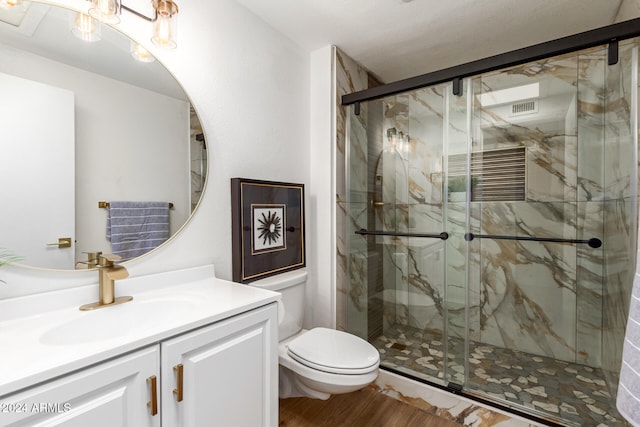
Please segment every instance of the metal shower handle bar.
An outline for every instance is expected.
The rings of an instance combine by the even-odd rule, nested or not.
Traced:
[[[530,241],[547,242],[565,243],[588,244],[592,248],[598,248],[602,246],[602,242],[599,238],[594,238],[582,240],[578,239],[543,238],[520,236],[511,236],[489,235],[481,235],[470,233],[466,233],[464,237],[466,241],[471,241],[476,238],[480,239],[487,238],[485,239],[508,240]]]
[[[446,232],[442,232],[438,234],[432,233],[433,234],[412,233],[408,233],[388,231],[369,231],[363,228],[355,232],[356,234],[363,235],[370,235],[389,236],[408,237],[431,238],[438,238],[442,240],[446,240],[449,238],[449,234]]]

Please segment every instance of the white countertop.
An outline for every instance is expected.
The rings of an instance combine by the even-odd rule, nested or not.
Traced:
[[[130,294],[134,298],[131,302],[90,311],[79,311],[80,305],[96,301],[98,297],[97,285],[93,285],[53,292],[9,299],[0,301],[0,397],[53,378],[158,342],[193,329],[278,301],[280,294],[215,278],[213,265],[116,281],[116,297]]]

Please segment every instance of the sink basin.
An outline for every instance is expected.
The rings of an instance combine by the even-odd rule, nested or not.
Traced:
[[[48,345],[75,345],[107,340],[114,338],[128,335],[134,327],[137,333],[161,327],[166,322],[173,318],[187,314],[194,309],[195,305],[193,301],[179,299],[175,300],[164,299],[139,301],[135,299],[131,302],[91,311],[79,311],[74,319],[53,327],[43,334],[40,338],[40,343]]]

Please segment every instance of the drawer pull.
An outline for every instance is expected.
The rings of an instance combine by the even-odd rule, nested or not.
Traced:
[[[173,394],[175,395],[177,403],[183,400],[183,364],[179,364],[175,366],[174,365],[173,369],[176,375],[176,382],[177,388],[173,390]]]
[[[154,416],[158,414],[157,386],[157,379],[155,375],[147,378],[147,383],[150,388],[150,396],[151,400],[146,404],[150,410],[151,415]]]

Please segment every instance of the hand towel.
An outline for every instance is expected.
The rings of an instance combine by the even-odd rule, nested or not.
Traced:
[[[123,261],[142,255],[157,247],[169,238],[169,202],[113,201],[109,203],[106,238],[111,241],[113,254],[121,256]]]

